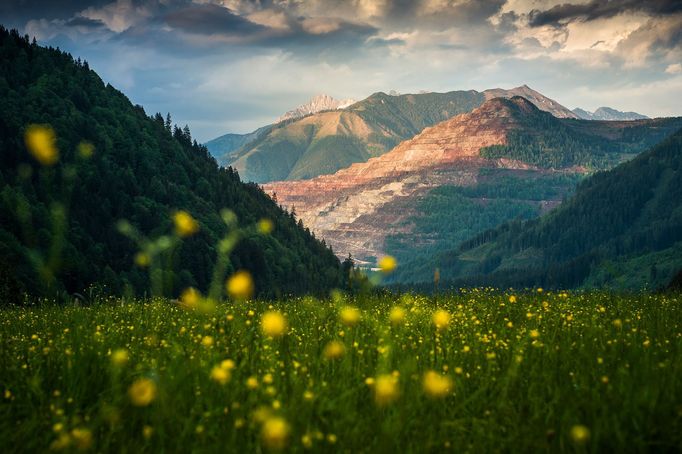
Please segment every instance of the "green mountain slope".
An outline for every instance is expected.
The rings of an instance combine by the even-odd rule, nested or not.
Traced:
[[[512,220],[526,220],[535,218],[560,204],[575,188],[578,182],[595,171],[609,169],[649,148],[650,144],[659,142],[682,126],[682,118],[667,118],[651,120],[623,122],[596,122],[556,118],[520,98],[492,100],[500,105],[495,114],[499,119],[503,114],[514,127],[507,132],[507,144],[482,148],[479,154],[490,159],[491,167],[500,158],[509,158],[534,166],[527,170],[509,169],[481,168],[471,186],[442,186],[430,191],[414,203],[415,214],[398,226],[403,232],[386,237],[385,252],[396,256],[402,265],[391,278],[395,282],[422,282],[431,280],[435,269],[440,268],[444,277],[454,277],[463,263],[451,261],[459,246],[467,239]],[[487,270],[488,261],[478,271]]]
[[[448,277],[468,282],[488,282],[496,285],[569,287],[578,286],[611,286],[619,288],[638,288],[644,285],[655,287],[664,286],[682,266],[682,129],[660,144],[632,160],[606,172],[597,173],[580,184],[574,196],[559,208],[536,220],[507,224],[465,242],[456,255],[451,255],[446,272]]]
[[[32,266],[33,250],[47,251],[55,235],[60,203],[69,203],[67,231],[61,250],[55,290],[79,292],[94,284],[107,287],[110,292],[121,292],[126,286],[142,292],[149,288],[146,270],[132,265],[136,247],[116,230],[116,222],[126,218],[144,234],[155,236],[171,231],[171,215],[175,209],[186,210],[199,220],[200,232],[185,240],[173,256],[173,294],[190,285],[205,289],[209,283],[216,255],[215,245],[227,230],[218,213],[223,207],[233,210],[244,227],[264,218],[273,219],[275,227],[270,236],[247,233],[231,257],[231,269],[248,268],[255,277],[257,291],[263,296],[294,292],[321,292],[340,283],[339,262],[330,250],[281,209],[255,185],[242,183],[233,169],[220,169],[204,147],[192,141],[189,130],[171,129],[159,114],[150,119],[140,106],[133,106],[123,94],[103,82],[87,65],[58,50],[42,48],[0,27],[0,229],[0,292],[3,298],[14,295],[21,290],[39,294],[47,291]],[[42,167],[25,151],[24,132],[29,124],[48,124],[56,131],[60,160],[54,167]],[[94,145],[94,155],[89,159],[80,158],[76,150],[83,140]]]
[[[251,133],[243,134],[237,134],[229,133],[209,141],[204,144],[211,155],[221,161],[230,162],[240,157],[234,152],[249,143],[257,139],[262,135],[270,131],[273,125],[269,125],[259,128]]]
[[[389,96],[383,93],[377,93],[343,110],[322,112],[293,121],[279,123],[259,138],[220,158],[221,163],[234,166],[245,179],[257,182],[280,180],[308,179],[323,174],[328,174],[357,162],[363,162],[372,157],[381,155],[399,143],[415,135],[425,128],[463,112],[468,112],[482,104],[485,99],[483,94],[472,91],[454,91],[447,93],[432,93],[412,95]]]

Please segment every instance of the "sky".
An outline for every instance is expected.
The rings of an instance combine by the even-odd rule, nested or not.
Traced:
[[[249,0],[1,0],[0,23],[88,61],[92,69],[151,114],[170,112],[175,123],[189,125],[195,138],[203,142],[229,132],[245,133],[272,122],[284,113],[321,92],[339,98],[362,99],[377,91],[407,93],[514,87],[526,84],[571,109],[579,107],[592,111],[603,105],[653,116],[682,115],[682,0]]]

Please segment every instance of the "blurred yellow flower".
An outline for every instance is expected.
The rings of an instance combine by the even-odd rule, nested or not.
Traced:
[[[262,218],[264,219],[259,220],[257,226],[258,231],[262,234],[269,234],[273,231],[274,227],[274,224],[272,220],[266,218]]]
[[[246,381],[246,387],[251,390],[257,389],[259,385],[258,380],[257,378],[252,376],[253,377],[249,377]]]
[[[198,306],[201,301],[201,293],[196,289],[192,287],[185,289],[182,293],[180,297],[180,301],[183,307],[190,309],[194,309],[198,307]]]
[[[288,326],[286,318],[280,312],[274,311],[268,311],[261,317],[261,330],[266,336],[275,337],[280,337],[287,333]]]
[[[71,437],[75,446],[78,450],[85,450],[89,449],[92,445],[93,439],[92,433],[89,429],[81,428],[74,428],[71,432]]]
[[[348,326],[353,326],[357,324],[361,319],[361,315],[360,311],[356,308],[351,306],[346,306],[341,309],[339,313],[339,317],[342,323]]]
[[[234,361],[230,359],[225,359],[220,363],[220,367],[227,370],[231,370],[235,368],[236,366]]]
[[[56,136],[54,130],[48,126],[34,124],[27,127],[25,134],[25,143],[30,153],[41,165],[50,166],[56,164],[59,158],[59,153],[56,147]]]
[[[339,341],[334,340],[328,343],[323,350],[323,354],[326,359],[337,359],[341,357],[345,354],[345,348],[344,344]]]
[[[450,313],[448,311],[441,309],[434,311],[432,318],[433,323],[439,331],[440,330],[445,329],[449,325],[451,317]]]
[[[118,349],[113,351],[111,355],[111,360],[112,364],[118,367],[121,367],[127,364],[129,360],[129,354],[127,350],[123,349]]]
[[[533,339],[537,339],[540,335],[539,331],[536,329],[534,329],[530,331],[530,337]]]
[[[424,392],[429,396],[433,398],[441,398],[446,396],[451,392],[452,386],[452,381],[450,377],[441,375],[434,371],[430,370],[424,374],[422,383]]]
[[[397,260],[393,256],[387,255],[379,260],[378,264],[380,269],[383,274],[389,274],[393,272],[397,267]]]
[[[393,402],[399,398],[400,392],[398,383],[398,379],[396,376],[387,374],[377,376],[373,383],[375,400],[376,404],[380,406],[384,406]]]
[[[251,298],[254,293],[254,284],[250,272],[243,270],[238,271],[228,279],[226,286],[228,294],[233,298],[239,300],[245,300]]]
[[[229,369],[221,367],[221,365],[217,365],[212,368],[210,375],[210,379],[222,385],[226,384],[230,381],[231,377],[231,373]]]
[[[578,445],[584,445],[589,441],[590,437],[590,431],[586,426],[582,425],[574,425],[570,431],[570,437],[573,442]]]
[[[262,442],[265,447],[270,450],[281,450],[286,447],[290,431],[289,426],[285,419],[275,416],[267,419],[263,424],[261,435]]]
[[[146,267],[150,265],[151,259],[149,255],[143,252],[138,252],[135,256],[134,260],[136,265],[140,267]]]
[[[153,402],[156,397],[157,391],[156,385],[152,380],[145,378],[138,379],[129,387],[128,392],[129,397],[133,405],[138,406],[147,406]]]
[[[178,236],[183,237],[187,237],[192,235],[196,233],[199,229],[199,224],[188,212],[180,210],[173,214],[173,220],[175,227],[175,231]]]
[[[406,311],[402,307],[398,306],[394,306],[390,311],[389,316],[389,320],[392,325],[399,325],[403,323],[406,315]]]
[[[214,343],[214,340],[212,336],[208,336],[208,335],[203,337],[201,342],[203,346],[207,347],[211,347]]]

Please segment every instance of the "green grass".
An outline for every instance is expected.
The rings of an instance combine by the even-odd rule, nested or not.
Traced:
[[[190,312],[167,300],[125,302],[115,299],[102,300],[88,307],[43,305],[0,311],[0,444],[4,451],[44,452],[60,440],[101,452],[257,452],[268,449],[262,434],[262,422],[278,415],[287,421],[286,451],[402,452],[451,450],[460,452],[539,451],[680,451],[682,445],[682,297],[675,295],[584,293],[520,293],[512,303],[508,294],[478,289],[431,299],[422,296],[338,298],[326,302],[307,298],[275,302],[223,303],[212,313]],[[378,405],[366,378],[395,373],[400,396],[386,405]],[[421,386],[425,371],[434,370],[452,379],[451,391],[442,398],[428,398]],[[127,394],[130,384],[144,376],[156,384],[157,394],[149,406],[135,406]],[[282,312],[288,321],[288,334],[272,339],[261,333],[260,318],[267,310]],[[211,370],[226,358],[236,363],[225,386],[211,379]],[[344,325],[337,314],[346,304],[360,308],[363,318],[354,326]],[[324,346],[335,339],[347,348],[341,359],[324,358]],[[448,326],[438,331],[431,320],[437,306],[453,315]],[[590,439],[581,447],[570,436],[571,427],[583,424],[590,432]],[[388,314],[396,304],[407,310],[403,324],[391,325]],[[114,366],[110,354],[122,348],[130,355],[128,363]],[[250,390],[245,384],[250,376],[258,379],[258,387]]]

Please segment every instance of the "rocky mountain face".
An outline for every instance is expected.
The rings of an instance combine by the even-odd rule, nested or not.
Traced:
[[[625,141],[631,156],[639,150],[636,138],[661,130],[661,125],[644,121],[607,123],[555,118],[522,97],[490,99],[470,113],[464,113],[425,129],[414,137],[401,143],[390,151],[361,163],[355,163],[331,175],[323,175],[309,180],[273,182],[263,185],[263,189],[276,197],[278,203],[294,211],[304,224],[331,245],[337,255],[343,257],[350,253],[361,262],[373,263],[376,258],[386,253],[397,254],[395,247],[413,251],[422,247],[452,247],[456,245],[439,243],[444,233],[456,227],[445,221],[437,228],[422,226],[420,220],[429,215],[436,217],[441,213],[431,213],[430,199],[434,191],[443,188],[471,188],[473,193],[482,185],[486,185],[486,190],[468,197],[469,208],[487,213],[486,217],[471,234],[494,227],[519,215],[535,216],[559,204],[566,194],[572,190],[579,177],[590,172],[589,168],[580,164],[588,160],[573,159],[564,167],[531,165],[523,158],[509,158],[517,155],[523,157],[525,152],[518,153],[518,143],[530,142],[529,153],[542,154],[557,144],[548,139],[558,130],[567,138],[563,146],[576,150],[577,157],[593,153],[621,153]],[[506,200],[490,211],[491,198],[501,187],[497,175],[505,176]],[[491,158],[482,156],[486,150],[501,150],[512,154]],[[408,238],[408,244],[396,245],[386,240],[396,237]],[[522,193],[516,189],[531,180],[539,183]],[[528,209],[505,210],[504,205],[510,201]],[[615,154],[608,162],[619,162]]]
[[[327,175],[304,181],[277,182],[263,185],[265,192],[276,195],[277,202],[294,210],[307,226],[328,242],[340,257],[350,253],[361,260],[379,256],[385,253],[383,241],[387,235],[409,231],[409,226],[404,227],[405,221],[415,214],[414,201],[434,188],[446,185],[467,186],[475,184],[481,167],[533,170],[532,166],[509,159],[488,160],[479,156],[479,149],[490,146],[505,144],[508,132],[519,126],[518,116],[526,112],[537,112],[536,108],[523,98],[504,99],[497,98],[488,101],[471,113],[460,115],[426,129],[415,137],[402,143],[389,152],[364,163],[356,163],[331,175]]]
[[[278,118],[277,122],[296,119],[300,118],[323,111],[343,109],[355,103],[356,101],[352,99],[348,99],[338,100],[326,94],[319,94],[310,99],[307,103],[301,105],[294,109],[287,112]]]
[[[608,107],[599,107],[596,111],[592,112],[587,111],[580,108],[577,108],[572,111],[578,118],[588,120],[619,121],[625,121],[647,119],[650,117],[634,112],[624,112]]]

